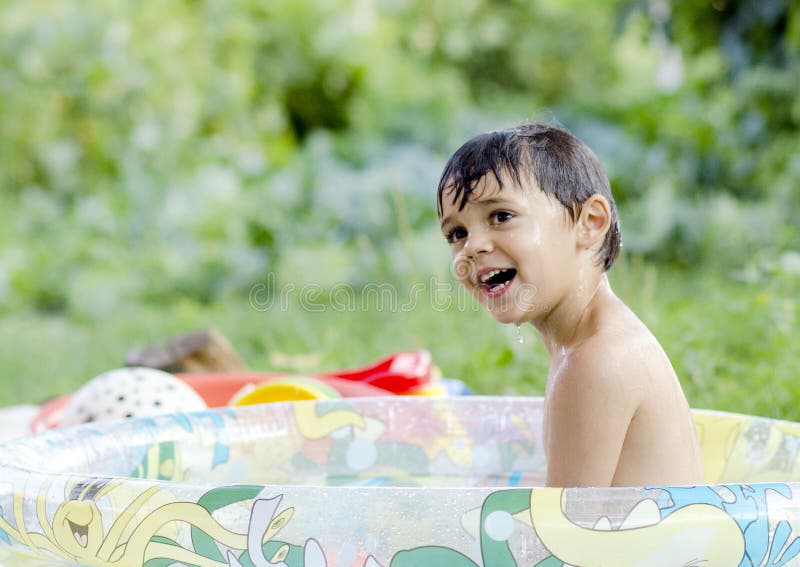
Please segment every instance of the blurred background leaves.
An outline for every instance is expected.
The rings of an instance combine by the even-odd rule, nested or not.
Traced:
[[[406,282],[447,271],[447,251],[437,235],[433,192],[446,157],[466,139],[479,132],[536,119],[563,125],[587,142],[606,165],[622,215],[625,253],[664,274],[677,271],[682,294],[692,294],[691,283],[709,277],[764,289],[760,305],[791,331],[796,327],[800,196],[800,9],[795,1],[541,0],[536,2],[483,0],[278,0],[133,2],[122,0],[64,0],[55,4],[6,0],[0,3],[0,313],[10,317],[61,317],[74,323],[105,325],[120,310],[194,304],[208,308],[245,302],[249,288],[272,272],[279,281],[365,284],[372,281]],[[688,374],[697,363],[676,363]]]

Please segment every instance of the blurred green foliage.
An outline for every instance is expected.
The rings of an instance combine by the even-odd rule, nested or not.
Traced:
[[[534,119],[563,124],[587,142],[605,163],[621,210],[625,251],[671,271],[677,267],[765,290],[776,283],[796,291],[800,195],[800,8],[791,0],[621,0],[593,1],[397,0],[185,0],[139,3],[122,0],[64,0],[53,4],[8,0],[0,3],[0,312],[9,317],[64,316],[75,324],[106,324],[114,315],[184,303],[209,306],[243,303],[252,286],[274,272],[278,281],[364,284],[375,281],[406,282],[433,274],[447,277],[447,253],[437,233],[432,194],[445,159],[462,141],[479,132]],[[798,311],[770,295],[775,314]]]
[[[0,319],[0,367],[9,378],[0,389],[0,406],[24,402],[40,402],[58,394],[74,391],[92,376],[121,364],[132,345],[160,342],[170,336],[211,325],[224,332],[252,369],[303,373],[360,366],[399,349],[427,348],[446,376],[462,378],[476,393],[504,395],[543,395],[550,357],[530,326],[522,329],[524,344],[517,343],[515,326],[501,326],[475,304],[468,308],[436,301],[430,286],[420,294],[414,309],[386,311],[356,300],[355,308],[306,309],[296,289],[283,308],[279,301],[256,309],[244,299],[232,298],[204,305],[185,298],[156,306],[144,304],[123,305],[102,323],[29,313],[11,313]],[[689,273],[623,256],[610,274],[613,286],[658,337],[673,364],[692,406],[800,421],[796,378],[800,372],[800,344],[796,339],[800,302],[796,294],[800,255],[786,255],[780,263],[763,263],[764,279],[749,282],[743,273],[734,281],[710,273]],[[396,287],[401,302],[412,296],[411,283]],[[330,299],[322,295],[314,300],[320,306]]]

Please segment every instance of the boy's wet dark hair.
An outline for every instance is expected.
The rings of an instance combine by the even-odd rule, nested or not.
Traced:
[[[556,198],[566,209],[573,222],[579,217],[582,204],[593,194],[602,195],[608,202],[611,214],[611,223],[600,251],[600,263],[606,271],[612,266],[619,253],[621,237],[617,212],[607,176],[597,157],[585,144],[565,130],[541,124],[526,124],[510,129],[482,134],[469,140],[456,151],[447,162],[439,183],[437,193],[437,210],[441,217],[444,192],[452,195],[453,203],[459,202],[459,210],[463,209],[480,180],[491,171],[502,190],[503,184],[502,174],[509,175],[522,188],[521,173],[530,173],[542,191]]]

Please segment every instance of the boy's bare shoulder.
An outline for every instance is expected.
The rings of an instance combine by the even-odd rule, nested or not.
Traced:
[[[654,375],[672,376],[673,372],[666,355],[657,340],[642,322],[629,309],[625,308],[616,312],[612,323],[605,325],[599,324],[591,335],[567,353],[567,359],[562,369],[561,381],[565,387],[574,386],[592,396],[592,391],[609,395],[623,396],[633,402],[642,389]]]
[[[590,339],[577,346],[567,354],[568,358],[559,371],[554,386],[561,390],[570,392],[572,398],[591,398],[596,401],[600,397],[606,398],[623,396],[630,399],[632,392],[631,387],[636,385],[633,377],[640,373],[641,360],[635,353],[638,347],[625,340],[627,347],[620,344],[608,344],[607,341]]]

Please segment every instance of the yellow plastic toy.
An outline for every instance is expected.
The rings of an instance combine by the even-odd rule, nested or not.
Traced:
[[[275,379],[245,388],[234,395],[229,405],[241,406],[267,403],[272,402],[331,399],[341,397],[339,393],[333,388],[321,381],[310,377],[288,377]]]

